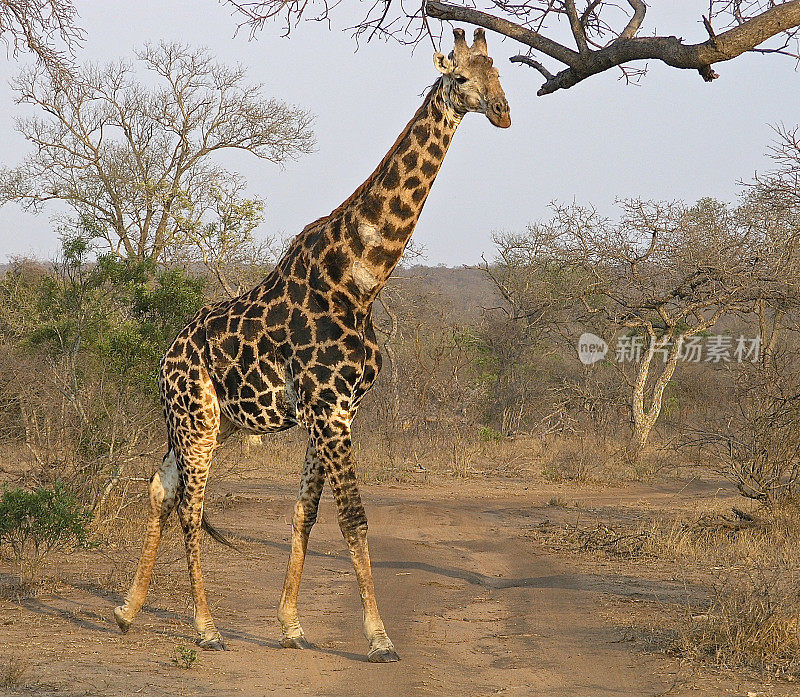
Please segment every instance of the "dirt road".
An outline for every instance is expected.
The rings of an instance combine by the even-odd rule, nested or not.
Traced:
[[[309,695],[328,697],[379,695],[529,696],[568,697],[724,694],[791,694],[729,677],[690,673],[670,656],[645,650],[633,637],[637,628],[658,626],[660,616],[688,593],[679,573],[669,567],[632,571],[611,562],[548,550],[531,532],[541,521],[597,516],[643,517],[672,502],[683,485],[595,491],[529,487],[514,481],[441,482],[433,485],[372,486],[363,491],[370,521],[370,540],[376,586],[385,624],[403,660],[390,666],[366,663],[357,588],[328,493],[324,496],[319,521],[313,532],[301,592],[301,620],[313,650],[281,650],[275,612],[285,564],[294,485],[283,481],[249,479],[217,485],[209,509],[214,523],[238,537],[242,554],[209,543],[205,553],[206,582],[216,621],[228,644],[227,652],[201,652],[189,669],[172,662],[180,646],[192,647],[194,640],[182,547],[174,529],[161,554],[148,603],[127,637],[120,635],[110,615],[134,567],[134,549],[63,558],[61,587],[35,598],[0,601],[0,665],[18,665],[17,689],[46,695]],[[566,492],[579,508],[547,506],[554,492]],[[681,498],[711,496],[711,490],[698,486]],[[0,575],[10,570],[0,561]]]

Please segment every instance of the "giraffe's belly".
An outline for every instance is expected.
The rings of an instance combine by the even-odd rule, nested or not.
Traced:
[[[295,408],[288,403],[284,386],[265,385],[262,380],[248,376],[226,376],[227,387],[221,396],[218,394],[221,413],[238,427],[257,434],[274,432],[287,429],[297,424]]]
[[[255,433],[266,433],[284,430],[297,424],[295,406],[291,399],[287,399],[284,368],[273,350],[259,355],[254,348],[240,345],[234,354],[224,342],[209,342],[209,352],[211,360],[210,370],[216,391],[221,413],[239,428]]]
[[[296,415],[293,410],[291,412],[282,405],[283,397],[282,390],[275,390],[268,393],[262,393],[255,401],[244,399],[220,400],[221,413],[238,427],[255,434],[262,434],[282,431],[297,425]]]

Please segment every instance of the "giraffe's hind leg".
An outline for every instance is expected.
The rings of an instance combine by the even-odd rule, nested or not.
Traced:
[[[299,621],[297,602],[299,588],[310,531],[316,521],[318,507],[324,484],[324,471],[311,443],[308,445],[299,494],[294,510],[292,522],[291,549],[278,614],[283,633],[280,644],[285,648],[308,648],[309,644],[305,637]]]
[[[149,510],[147,528],[142,552],[134,580],[126,596],[125,604],[114,609],[114,616],[117,623],[123,632],[127,632],[137,614],[143,605],[145,600],[164,525],[173,509],[179,496],[179,479],[176,459],[174,451],[170,450],[165,457],[160,468],[151,478],[149,486]]]
[[[213,650],[222,650],[226,648],[221,635],[215,626],[208,606],[200,560],[201,528],[205,488],[215,443],[213,438],[202,438],[193,444],[182,448],[178,455],[180,468],[184,476],[184,494],[178,505],[177,512],[184,535],[190,583],[194,604],[194,623],[199,636],[198,643],[201,648]]]

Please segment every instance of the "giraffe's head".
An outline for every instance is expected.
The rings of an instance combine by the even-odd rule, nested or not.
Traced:
[[[487,47],[484,30],[479,28],[474,31],[474,44],[470,47],[466,44],[464,29],[454,29],[455,42],[453,51],[447,57],[438,52],[434,54],[434,64],[444,77],[446,98],[457,112],[473,111],[485,114],[492,124],[498,127],[507,128],[511,125],[509,106],[499,80],[499,74],[487,52]]]

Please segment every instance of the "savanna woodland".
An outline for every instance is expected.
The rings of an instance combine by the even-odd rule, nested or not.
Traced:
[[[232,652],[213,653],[196,650],[180,526],[171,516],[140,623],[123,637],[111,616],[135,570],[145,526],[149,481],[167,447],[158,380],[160,358],[199,309],[248,291],[276,267],[290,240],[264,236],[265,200],[224,159],[228,151],[261,159],[264,167],[283,167],[315,150],[314,117],[251,79],[245,66],[222,63],[210,50],[150,37],[114,63],[98,63],[84,53],[87,31],[72,0],[0,0],[0,34],[18,71],[8,89],[23,110],[16,123],[28,149],[0,168],[0,204],[47,215],[60,251],[51,258],[8,257],[0,279],[0,690],[20,694],[89,695],[143,694],[484,695],[796,694],[800,661],[800,125],[774,124],[763,171],[739,182],[736,201],[721,201],[699,190],[691,201],[620,198],[612,215],[586,201],[557,202],[524,229],[492,234],[493,253],[466,267],[429,266],[413,244],[375,301],[372,317],[384,367],[353,423],[353,453],[370,520],[378,600],[403,661],[391,667],[369,667],[361,654],[355,577],[330,498],[323,499],[302,585],[304,625],[314,628],[309,651],[281,650],[275,614],[291,537],[290,522],[306,438],[300,428],[262,437],[240,433],[216,453],[204,509],[236,549],[202,543],[211,604]],[[680,27],[650,27],[644,0],[422,1],[226,0],[231,41],[286,36],[316,21],[319,40],[343,27],[361,47],[369,40],[399,42],[412,51],[450,45],[449,27],[470,25],[517,47],[511,61],[531,77],[527,102],[546,110],[547,95],[574,88],[608,70],[636,84],[655,61],[686,71],[685,80],[724,80],[724,63],[756,51],[772,62],[800,60],[800,0],[709,0],[701,17],[702,42],[683,41]]]

